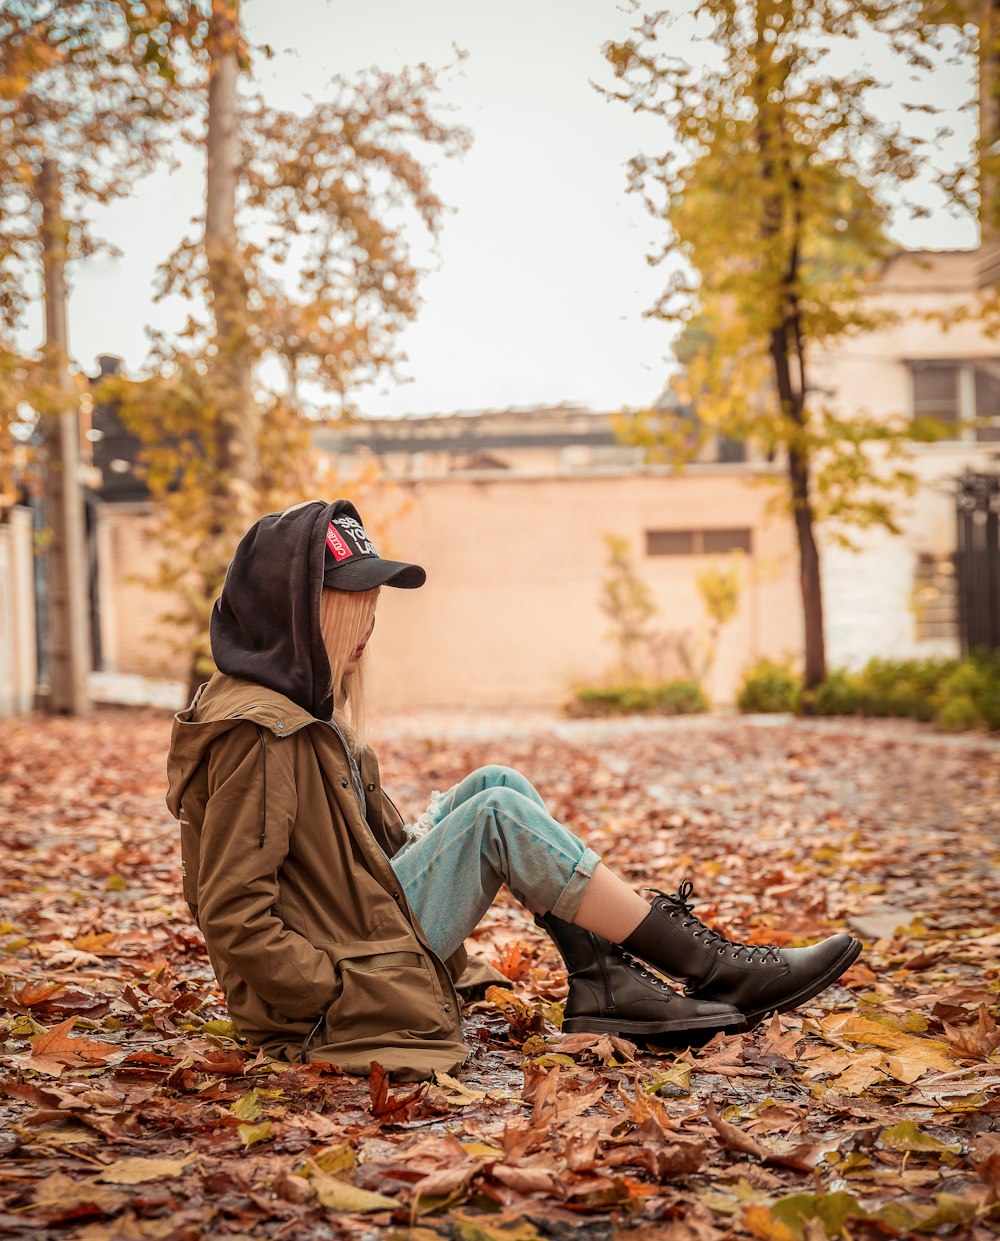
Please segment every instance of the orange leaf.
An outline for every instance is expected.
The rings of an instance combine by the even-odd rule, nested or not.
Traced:
[[[111,943],[117,939],[117,932],[106,932],[102,933],[88,932],[73,940],[73,947],[78,950],[100,955],[109,951]]]
[[[58,983],[26,982],[14,996],[17,1003],[25,1007],[42,1004],[66,988],[66,983]]]
[[[32,1060],[45,1058],[69,1065],[76,1065],[84,1063],[105,1063],[108,1056],[117,1054],[123,1050],[119,1045],[83,1037],[70,1038],[69,1033],[78,1018],[74,1016],[54,1027],[45,1034],[38,1037],[33,1045],[31,1055]]]
[[[409,1119],[414,1106],[422,1099],[426,1090],[426,1086],[420,1086],[417,1090],[406,1096],[391,1096],[388,1089],[389,1076],[383,1066],[376,1061],[371,1061],[369,1087],[371,1102],[370,1110],[373,1116],[388,1123],[400,1123]]]

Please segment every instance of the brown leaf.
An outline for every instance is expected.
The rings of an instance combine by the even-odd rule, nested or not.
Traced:
[[[66,983],[54,983],[26,982],[18,991],[14,993],[14,997],[18,1004],[27,1008],[45,1003],[66,988]]]
[[[943,1026],[949,1047],[953,1055],[965,1059],[986,1059],[1000,1044],[1000,1030],[987,1012],[985,1004],[979,1006],[977,1027],[974,1031],[968,1028],[956,1028],[944,1021]]]
[[[36,1039],[27,1061],[29,1067],[38,1067],[51,1071],[55,1066],[105,1065],[109,1057],[123,1052],[122,1046],[84,1037],[72,1038],[68,1035],[77,1020],[75,1016],[67,1019]]]
[[[552,1192],[556,1183],[556,1175],[554,1171],[540,1167],[514,1167],[504,1164],[495,1164],[489,1173],[495,1180],[520,1193],[540,1193],[547,1194]]]
[[[713,1103],[709,1101],[706,1105],[705,1114],[718,1135],[720,1143],[724,1148],[750,1155],[763,1160],[769,1158],[769,1152],[752,1138],[737,1127],[719,1117]]]
[[[136,1157],[128,1157],[118,1160],[104,1168],[97,1176],[96,1180],[122,1185],[131,1185],[172,1178],[180,1175],[194,1160],[196,1156],[189,1155],[179,1159]]]
[[[56,1172],[37,1182],[32,1190],[33,1212],[40,1212],[48,1222],[57,1222],[77,1217],[82,1214],[110,1214],[128,1201],[123,1194],[88,1180],[74,1178],[62,1173]]]
[[[408,1095],[394,1096],[389,1094],[389,1076],[383,1066],[376,1061],[372,1061],[368,1080],[370,1099],[370,1110],[373,1116],[386,1123],[401,1123],[410,1119],[414,1109],[426,1092],[426,1086],[422,1085]]]
[[[636,1045],[623,1038],[608,1034],[572,1033],[550,1040],[549,1044],[554,1050],[570,1056],[576,1056],[588,1053],[595,1058],[605,1064],[614,1058],[627,1062],[634,1062],[636,1055]]]

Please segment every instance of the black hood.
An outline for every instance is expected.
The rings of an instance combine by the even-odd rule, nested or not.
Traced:
[[[360,516],[350,501],[337,500],[331,503],[310,501],[260,519],[241,540],[228,570],[222,592],[213,609],[210,630],[213,659],[221,672],[259,683],[284,695],[317,718],[328,721],[332,714],[331,668],[320,626],[320,603],[323,586],[326,531],[333,516],[341,513],[361,522]]]

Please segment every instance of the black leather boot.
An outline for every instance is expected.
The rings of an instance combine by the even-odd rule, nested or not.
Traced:
[[[769,945],[749,945],[727,939],[698,920],[691,908],[692,884],[685,879],[676,895],[649,888],[658,894],[647,917],[622,945],[624,949],[685,986],[685,995],[705,1000],[712,999],[735,1006],[751,1024],[771,1013],[787,1011],[815,996],[841,976],[862,952],[862,942],[847,934],[837,934],[807,948],[780,949]]]
[[[564,1010],[562,1029],[567,1032],[609,1033],[661,1043],[698,1044],[722,1028],[733,1034],[746,1028],[743,1016],[729,1005],[683,997],[623,949],[589,931],[549,914],[535,918],[553,939],[568,969],[569,993]]]

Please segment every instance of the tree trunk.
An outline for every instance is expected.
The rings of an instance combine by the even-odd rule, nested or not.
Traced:
[[[214,321],[213,385],[216,410],[214,441],[205,448],[213,454],[209,526],[211,554],[199,567],[205,586],[205,612],[218,592],[237,539],[258,516],[259,465],[258,432],[251,385],[253,354],[248,328],[247,281],[236,221],[237,194],[241,165],[237,85],[239,76],[240,0],[212,0],[208,45],[210,50],[206,147],[206,201],[204,242],[208,274],[209,297]],[[194,651],[190,681],[193,688],[203,680],[211,665],[203,652]]]
[[[90,664],[90,632],[88,586],[88,562],[81,477],[80,427],[75,397],[67,368],[68,358],[65,269],[66,255],[66,227],[62,216],[61,173],[57,160],[47,157],[42,163],[36,187],[42,211],[41,236],[44,283],[46,335],[43,350],[50,383],[57,394],[58,409],[46,413],[44,423],[46,454],[46,520],[52,536],[47,552],[49,656],[47,708],[50,712],[86,716],[91,708],[87,680]]]
[[[805,441],[806,413],[805,347],[801,330],[798,289],[801,230],[799,199],[801,187],[782,150],[783,131],[780,104],[771,103],[772,90],[783,88],[788,66],[775,60],[774,43],[768,39],[763,5],[756,6],[757,31],[755,88],[757,141],[762,160],[763,182],[776,187],[764,197],[761,222],[762,237],[771,242],[787,227],[790,233],[787,262],[781,278],[775,310],[776,321],[768,336],[779,406],[779,416],[792,423],[792,433],[787,436],[789,489],[799,555],[799,574],[804,626],[804,689],[812,690],[826,678],[826,667],[821,577],[812,506],[809,450]],[[783,189],[789,194],[792,213],[790,225],[786,223]],[[794,355],[798,367],[797,384],[792,374],[791,360]]]
[[[979,0],[979,94],[980,192],[979,220],[981,236],[981,247],[996,250],[1000,245],[1000,185],[998,143],[1000,139],[1000,0]]]
[[[821,577],[819,554],[815,536],[810,484],[810,464],[807,450],[791,437],[788,447],[788,473],[793,517],[799,554],[799,576],[804,625],[804,670],[803,685],[806,690],[812,690],[826,678],[826,666]],[[792,379],[787,328],[783,326],[771,332],[770,349],[782,416],[790,419],[800,433],[805,431],[804,399],[801,387],[797,391]]]
[[[215,450],[216,455],[218,493],[228,515],[236,508],[245,519],[255,517],[258,464],[256,421],[251,389],[252,349],[248,329],[247,284],[236,224],[237,191],[241,164],[237,94],[239,67],[236,51],[240,29],[239,0],[213,0],[210,39],[211,55],[208,100],[205,242],[210,295],[215,327],[215,364],[220,396]]]

